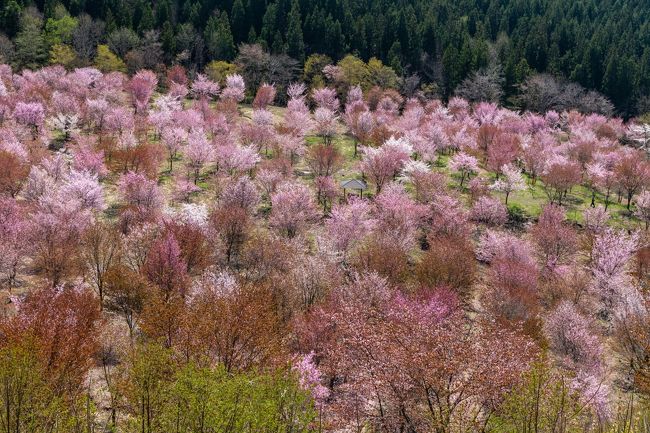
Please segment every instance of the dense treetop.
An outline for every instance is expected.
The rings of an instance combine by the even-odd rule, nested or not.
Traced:
[[[541,114],[453,97],[445,103],[419,92],[407,99],[388,85],[397,76],[379,61],[364,62],[348,57],[311,77],[329,84],[311,89],[303,82],[266,84],[270,72],[249,59],[271,59],[258,45],[241,46],[237,68],[255,84],[230,71],[217,82],[202,73],[191,79],[180,64],[163,73],[142,69],[131,75],[88,67],[67,70],[61,65],[15,72],[7,64],[0,67],[0,433],[113,431],[121,433],[266,432],[470,433],[639,431],[650,409],[650,230],[650,126],[646,123],[566,109]],[[600,106],[601,98],[541,75],[530,78],[521,98],[534,107],[576,105],[581,111]],[[364,179],[369,186],[362,197],[341,187],[341,180]],[[375,83],[350,84],[351,70],[371,70]]]
[[[646,431],[650,414],[650,121],[646,5],[617,1],[386,1],[262,0],[204,1],[76,0],[31,2],[0,0],[0,199],[0,433],[340,432],[387,433],[611,433]],[[347,180],[366,186],[363,192],[343,187]]]
[[[163,0],[152,2],[141,0],[1,0],[0,5],[0,27],[7,37],[0,40],[0,54],[19,67],[38,67],[50,62],[81,66],[99,57],[113,68],[127,68],[131,71],[160,64],[179,63],[192,70],[201,70],[213,60],[230,62],[238,56],[240,43],[258,43],[273,55],[285,54],[296,60],[299,67],[314,54],[327,55],[334,63],[351,53],[366,62],[374,57],[393,69],[404,85],[421,84],[428,91],[447,98],[475,71],[487,72],[504,92],[497,97],[507,100],[530,74],[544,72],[560,76],[605,94],[625,116],[648,111],[650,92],[650,5],[645,1],[483,0],[406,0],[397,2],[388,0]],[[42,18],[29,11],[32,5],[42,12]]]

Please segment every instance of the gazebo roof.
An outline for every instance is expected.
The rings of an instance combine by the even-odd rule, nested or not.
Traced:
[[[346,180],[341,182],[341,187],[347,189],[363,190],[367,189],[367,185],[364,181],[356,179],[349,179],[351,180]]]

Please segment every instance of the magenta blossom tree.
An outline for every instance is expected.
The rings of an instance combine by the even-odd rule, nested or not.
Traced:
[[[354,155],[356,158],[358,151],[358,144],[364,145],[369,138],[375,126],[375,121],[374,117],[367,107],[361,100],[346,107],[345,118],[345,122],[348,128],[355,139],[354,142]]]
[[[410,160],[403,166],[401,179],[410,183],[414,187],[416,201],[423,203],[430,203],[436,195],[440,194],[446,189],[446,179],[444,175],[434,171],[425,163],[421,161]]]
[[[184,152],[187,162],[188,169],[192,171],[195,185],[197,183],[202,169],[205,165],[211,162],[214,158],[214,150],[211,144],[207,138],[203,130],[197,129],[189,133],[188,140],[188,145],[185,147]]]
[[[473,221],[485,224],[489,226],[499,226],[505,224],[508,218],[507,208],[501,202],[498,198],[487,196],[481,196],[476,201],[471,209],[470,216]]]
[[[0,198],[0,274],[4,275],[6,282],[10,289],[15,285],[19,266],[23,258],[28,255],[31,246],[28,235],[30,229],[29,224],[24,211],[13,198]]]
[[[168,154],[169,169],[170,173],[173,169],[173,163],[174,159],[184,143],[188,139],[188,135],[185,129],[177,127],[170,127],[163,129],[161,139],[166,149]]]
[[[275,99],[277,91],[274,85],[265,83],[263,83],[257,90],[255,98],[253,102],[253,107],[256,109],[265,109],[267,106],[272,104]]]
[[[607,228],[607,224],[609,219],[609,215],[604,206],[600,205],[588,208],[583,212],[584,226],[590,233],[595,234],[600,234]]]
[[[250,214],[254,214],[260,202],[260,195],[254,183],[247,176],[243,176],[230,182],[221,195],[220,203],[223,208],[241,208]]]
[[[148,253],[143,267],[143,271],[149,281],[155,285],[162,293],[164,301],[168,301],[174,294],[185,295],[187,279],[187,265],[182,258],[180,247],[176,239],[172,233],[168,233],[165,237],[153,243]]]
[[[217,146],[215,157],[217,161],[219,169],[224,171],[232,175],[239,174],[251,171],[262,160],[256,149],[252,146],[240,146],[232,144],[231,145]]]
[[[602,349],[600,341],[593,331],[590,323],[577,309],[570,301],[562,301],[549,315],[544,326],[544,331],[549,343],[550,349],[566,363],[572,369],[593,371],[600,368]]]
[[[635,201],[636,207],[635,214],[645,225],[645,229],[647,230],[650,223],[650,191],[645,191],[638,195]]]
[[[314,118],[316,133],[322,137],[325,144],[331,144],[331,138],[335,135],[337,126],[338,118],[334,111],[324,107],[318,107],[314,114]]]
[[[477,173],[479,169],[478,164],[478,160],[474,157],[463,152],[459,152],[453,156],[449,162],[449,168],[461,175],[460,185],[461,189],[465,180],[470,177],[470,174]]]
[[[347,203],[333,207],[330,216],[325,222],[325,226],[328,233],[333,242],[335,248],[343,253],[344,257],[353,248],[375,228],[377,222],[372,213],[372,208],[370,204],[367,200],[351,197]]]
[[[271,196],[271,201],[272,207],[269,222],[270,226],[286,236],[292,238],[306,230],[317,219],[318,215],[312,195],[308,187],[296,181],[292,181],[281,184]]]
[[[502,167],[502,172],[503,176],[495,181],[491,188],[492,189],[501,192],[505,194],[505,204],[508,205],[508,198],[512,192],[523,191],[526,187],[525,181],[519,169],[511,164]]]
[[[245,97],[245,93],[246,89],[245,82],[242,76],[238,74],[234,74],[226,76],[226,86],[221,93],[221,98],[228,100],[233,100],[237,102],[241,102]]]
[[[601,313],[607,317],[614,313],[630,308],[634,309],[640,306],[638,291],[634,284],[631,274],[631,260],[639,244],[638,236],[635,234],[629,235],[622,231],[608,229],[596,236],[592,248],[590,269],[593,276],[592,289],[600,299],[601,305]]]
[[[104,150],[95,150],[90,142],[80,142],[74,150],[73,163],[74,168],[79,171],[87,171],[97,176],[101,179],[108,175],[109,172],[105,164],[104,157]]]
[[[191,93],[198,99],[203,101],[214,98],[219,94],[220,89],[219,84],[208,79],[206,75],[202,74],[198,74],[196,78],[192,83],[191,88]]]
[[[397,139],[392,137],[379,148],[367,147],[362,147],[363,157],[360,164],[360,168],[365,176],[366,176],[375,184],[378,195],[381,191],[382,187],[396,177],[409,159],[412,152],[412,147],[404,138]]]
[[[18,102],[15,107],[14,112],[14,117],[18,123],[28,126],[32,132],[32,139],[35,140],[40,132],[45,120],[45,110],[42,104],[37,102]]]
[[[360,428],[367,425],[379,431],[398,431],[407,426],[415,431],[426,431],[435,425],[439,431],[450,431],[454,425],[467,425],[478,418],[480,425],[492,413],[504,392],[515,384],[526,367],[528,357],[534,352],[533,344],[515,333],[501,329],[487,322],[472,324],[472,332],[466,332],[469,322],[462,312],[455,297],[446,290],[424,290],[414,295],[406,295],[394,289],[375,274],[355,276],[350,284],[336,290],[331,300],[314,321],[321,370],[331,377],[332,394],[343,404],[333,406],[337,416],[333,421],[340,427]],[[477,379],[487,373],[489,378]]]
[[[554,269],[559,265],[569,263],[575,252],[576,238],[575,232],[565,221],[565,212],[557,205],[550,204],[545,206],[538,220],[537,224],[531,231],[532,236],[537,245],[540,256],[543,263],[548,269]]]
[[[409,196],[402,185],[394,183],[387,186],[375,199],[377,226],[377,233],[385,239],[389,239],[392,244],[400,246],[404,251],[408,251],[415,246],[418,230],[423,224],[425,219],[428,215],[428,210],[427,206],[417,203]]]
[[[517,237],[510,233],[488,229],[481,237],[476,251],[476,255],[479,260],[483,262],[490,263],[501,260],[514,261],[520,263],[534,264],[533,247],[528,241]]]
[[[117,185],[123,201],[126,207],[123,212],[123,216],[127,222],[130,218],[137,222],[154,221],[158,216],[162,206],[164,199],[162,192],[156,182],[147,178],[142,174],[129,171],[121,176]]]
[[[137,113],[143,113],[146,109],[158,83],[158,78],[154,72],[147,70],[141,70],[134,75],[129,84],[129,89],[133,100],[133,104]]]
[[[340,103],[337,96],[336,90],[332,88],[325,87],[313,90],[312,97],[318,108],[323,108],[333,112],[337,112],[340,107]]]
[[[60,191],[62,198],[70,200],[77,200],[80,204],[81,208],[98,211],[103,211],[106,207],[103,192],[103,188],[98,179],[96,174],[86,171],[79,171],[73,170],[68,173]]]

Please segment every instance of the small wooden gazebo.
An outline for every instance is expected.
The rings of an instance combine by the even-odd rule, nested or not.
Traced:
[[[358,190],[361,198],[363,196],[363,191],[367,189],[367,185],[364,181],[356,179],[351,179],[340,182],[343,189],[344,194],[344,198],[347,198],[347,194],[346,189]]]

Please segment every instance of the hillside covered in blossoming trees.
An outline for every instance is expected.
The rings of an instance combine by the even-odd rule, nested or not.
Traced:
[[[0,78],[0,433],[83,433],[96,432],[183,433],[234,432],[485,433],[647,432],[650,413],[650,254],[648,225],[650,221],[650,127],[640,119],[628,121],[589,112],[585,104],[559,111],[513,111],[488,102],[474,103],[456,96],[443,103],[420,91],[407,98],[391,88],[363,88],[343,81],[341,65],[324,65],[323,85],[310,88],[298,80],[280,88],[263,82],[252,85],[235,72],[217,82],[200,73],[191,78],[179,64],[162,74],[142,69],[132,76],[90,68],[66,70],[59,65],[22,73],[2,64]]]

